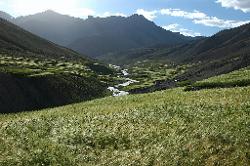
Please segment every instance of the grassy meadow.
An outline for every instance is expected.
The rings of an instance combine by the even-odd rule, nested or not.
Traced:
[[[186,87],[186,90],[196,90],[205,89],[220,88],[239,87],[249,86],[250,84],[250,69],[249,67],[234,71],[230,73],[225,74],[213,77],[200,81],[196,82],[190,86]]]
[[[56,75],[64,75],[62,76],[68,75],[75,76],[88,79],[89,78],[94,78],[100,81],[105,84],[116,84],[124,80],[118,80],[116,72],[112,69],[107,67],[100,63],[96,62],[91,62],[87,60],[71,60],[71,61],[64,59],[51,59],[53,58],[48,59],[44,58],[44,59],[32,57],[18,57],[2,54],[0,54],[0,72],[19,76],[28,78],[53,76]]]
[[[182,88],[173,89],[149,94],[133,95],[121,97],[108,97],[87,102],[34,112],[30,112],[6,115],[0,115],[0,165],[6,166],[13,165],[82,165],[86,166],[91,165],[200,165],[250,165],[250,87],[240,87],[238,88],[227,88],[185,92]]]
[[[5,55],[0,54],[0,72],[3,72],[31,77],[42,76],[58,74],[71,74],[81,76],[96,76],[101,77],[105,75],[112,74],[113,71],[99,72],[98,68],[100,68],[104,70],[105,71],[103,66],[101,64],[97,63],[91,63],[87,61],[81,60],[83,61],[73,61],[63,60],[65,59],[58,60],[50,58],[51,59],[46,59],[26,57],[17,57]]]
[[[159,81],[173,79],[178,75],[182,74],[192,65],[184,65],[176,66],[168,64],[169,63],[158,62],[148,61],[146,60],[142,62],[140,61],[135,64],[129,66],[125,66],[125,68],[128,68],[130,73],[129,77],[140,82],[136,83],[124,88],[124,90],[129,90],[133,89],[149,87],[155,85],[156,82]]]

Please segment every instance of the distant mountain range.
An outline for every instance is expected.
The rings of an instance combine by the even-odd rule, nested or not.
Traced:
[[[72,49],[80,53],[88,54],[88,56],[95,57],[112,52],[128,50],[129,49],[146,47],[159,44],[174,45],[187,42],[196,38],[184,36],[179,33],[174,33],[166,30],[156,25],[142,16],[135,14],[129,17],[122,17],[114,16],[105,18],[95,17],[90,17],[84,20],[83,19],[71,17],[66,15],[62,15],[53,11],[49,10],[44,12],[32,15],[14,18],[7,13],[1,12],[0,16],[25,29],[39,36],[58,44]]]

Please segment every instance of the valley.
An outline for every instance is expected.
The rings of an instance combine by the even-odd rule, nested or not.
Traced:
[[[224,20],[204,14],[197,10],[190,12],[183,11],[179,9],[165,9],[149,11],[138,9],[136,13],[125,15],[121,13],[108,13],[104,16],[84,9],[73,13],[82,13],[89,12],[94,14],[75,17],[50,10],[28,15],[14,17],[7,13],[0,11],[0,166],[69,166],[118,165],[131,166],[176,165],[213,166],[250,165],[250,25],[249,21]],[[217,32],[209,36],[199,36],[203,33],[194,32],[198,26],[207,26],[212,31],[217,28]],[[155,19],[162,19],[162,17],[180,17],[169,21],[169,25],[160,25]],[[189,21],[193,24],[194,30],[181,27]],[[180,19],[185,19],[182,25],[175,23]],[[72,5],[65,5],[69,10]],[[201,32],[207,28],[200,27]]]
[[[112,65],[111,66],[115,67],[117,71],[119,71],[119,69],[122,74],[122,76],[118,75],[118,79],[124,79],[125,82],[118,84],[113,87],[108,87],[108,91],[109,89],[113,94],[113,96],[118,97],[118,96],[122,96],[129,95],[129,92],[124,91],[117,89],[122,87],[124,88],[130,86],[132,84],[140,82],[136,80],[133,80],[127,77],[127,76],[131,75],[127,72],[129,70],[125,69],[121,69],[121,67],[120,66]]]
[[[195,165],[213,165],[223,160],[224,163],[248,165],[250,161],[248,154],[250,153],[249,140],[250,135],[249,128],[249,110],[250,106],[249,99],[250,94],[249,81],[249,66],[226,74],[189,84],[183,84],[179,87],[152,93],[140,94],[121,95],[121,89],[117,95],[75,104],[39,110],[32,112],[25,112],[14,114],[0,114],[0,121],[0,165],[9,165],[13,164],[26,165],[33,165],[37,163],[44,165],[76,165],[80,163],[84,165],[128,165],[132,164],[141,165],[175,164],[186,165],[191,163]],[[60,78],[65,74],[85,76],[90,70],[83,66],[63,61],[57,62],[43,60],[42,62],[29,60],[25,58],[5,57],[1,57],[1,64],[7,67],[5,72],[17,75],[25,75],[30,78],[34,78],[60,74]],[[151,73],[152,77],[165,72],[173,73],[166,76],[170,79],[175,78],[178,73],[182,74],[191,67],[180,66],[175,69],[165,65],[146,67],[144,63],[140,68],[136,66],[128,70],[115,67],[117,72],[113,82],[105,85],[114,85],[121,84],[128,78],[144,78],[140,75]],[[87,88],[92,94],[100,89],[91,89],[96,82],[91,82],[91,86]],[[139,82],[123,88],[125,90],[141,84]],[[11,67],[9,65],[17,66],[22,64],[22,70]],[[42,69],[32,71],[32,67],[38,68],[37,65]],[[41,63],[47,68],[43,69]],[[40,80],[40,86],[44,80]],[[74,90],[72,94],[78,94]]]

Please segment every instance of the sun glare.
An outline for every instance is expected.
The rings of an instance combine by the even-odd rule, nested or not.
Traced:
[[[44,11],[49,9],[52,10],[53,10],[62,14],[66,14],[77,17],[85,17],[89,15],[94,15],[95,13],[94,11],[85,7],[84,6],[84,1],[74,0],[45,0],[41,1],[27,0],[10,0],[9,7],[12,8],[15,13],[12,14],[16,16],[22,15],[26,15],[33,14]]]

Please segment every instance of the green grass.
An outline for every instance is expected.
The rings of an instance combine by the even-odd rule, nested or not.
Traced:
[[[250,84],[250,68],[244,68],[239,70],[231,72],[232,73],[225,74],[207,79],[205,80],[199,81],[186,88],[186,90],[195,90],[206,89],[217,88],[236,87],[240,87],[249,86]]]
[[[53,59],[25,56],[20,56],[18,57],[0,53],[0,94],[0,113],[7,112],[5,113],[24,111],[29,111],[36,108],[45,108],[73,103],[111,95],[111,92],[106,88],[117,82],[116,73],[111,69],[100,63],[83,60],[76,61],[72,60],[68,60],[63,58]]]
[[[72,62],[60,60],[46,59],[45,60],[35,59],[20,57],[5,56],[1,55],[0,58],[0,70],[8,73],[17,74],[28,76],[42,75],[46,75],[46,73],[51,74],[55,74],[70,73],[80,75],[94,74],[92,73],[94,72],[87,68],[86,64],[82,63],[77,64]]]
[[[0,165],[82,165],[86,166],[91,165],[228,165],[250,165],[250,87],[238,88],[207,90],[185,92],[180,88],[150,94],[136,95],[115,98],[109,97],[88,102],[35,112],[14,114],[10,115],[0,115]]]
[[[93,64],[87,61],[78,61],[80,62],[65,60],[56,60],[51,58],[49,59],[43,59],[28,57],[17,57],[0,54],[0,72],[8,73],[28,77],[38,77],[50,75],[67,74],[75,75],[83,77],[95,77],[106,83],[114,83],[116,79],[116,76],[114,72],[110,69],[106,67],[101,64],[95,63]],[[104,71],[105,72],[99,72],[100,69]]]
[[[181,74],[185,72],[185,70],[190,66],[186,65],[180,66],[167,65],[166,63],[154,62],[150,61],[147,61],[143,62],[134,64],[131,66],[127,66],[129,70],[130,75],[129,77],[140,82],[136,83],[124,88],[124,90],[128,90],[126,91],[133,89],[149,87],[156,84],[155,83],[155,82],[163,80],[173,79],[176,76]]]

